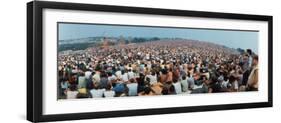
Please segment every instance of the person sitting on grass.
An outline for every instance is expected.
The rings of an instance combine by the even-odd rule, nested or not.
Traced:
[[[126,85],[128,89],[128,96],[137,96],[138,95],[137,92],[138,87],[138,83],[136,83],[134,78],[131,78],[129,81],[128,85],[127,83]]]
[[[66,78],[63,78],[61,81],[60,85],[61,89],[61,94],[60,92],[61,96],[65,96],[65,92],[66,92],[69,86],[69,83]]]
[[[94,88],[91,90],[90,91],[92,98],[102,98],[105,91],[105,89],[100,89],[99,83],[95,82],[97,83],[94,83]]]
[[[151,85],[151,89],[152,89],[155,95],[162,95],[163,85],[162,83],[158,82],[156,83]]]
[[[141,92],[137,95],[142,96],[150,96],[154,95],[154,93],[152,89],[148,86],[147,86],[143,89],[145,90]]]
[[[77,94],[79,93],[77,90],[77,88],[75,84],[72,84],[72,86],[71,84],[69,88],[66,92],[66,98],[69,99],[76,99],[77,98]]]
[[[108,82],[106,89],[106,91],[104,93],[104,97],[106,98],[110,97],[114,97],[115,95],[115,91],[112,90],[112,85],[109,83]]]
[[[174,79],[172,85],[173,85],[175,89],[175,93],[178,94],[182,93],[182,89],[181,84],[178,80]]]
[[[182,78],[180,82],[181,83],[182,91],[183,92],[187,92],[189,88],[187,87],[189,87],[188,84],[186,76],[182,76]]]

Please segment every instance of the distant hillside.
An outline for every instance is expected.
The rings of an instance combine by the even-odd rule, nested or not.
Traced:
[[[120,37],[116,38],[118,37],[89,37],[87,38],[74,39],[64,40],[59,40],[59,51],[72,50],[83,50],[87,48],[96,46],[100,46],[102,45],[104,40],[106,40],[109,46],[110,45],[115,45],[121,42],[125,44],[132,43],[140,43],[150,41],[155,41],[160,40],[160,38],[154,37],[145,37],[147,38],[141,37],[133,37],[135,38],[125,37],[127,38]]]
[[[59,45],[72,44],[86,43],[97,42],[102,41],[100,40],[104,37],[87,37],[89,38],[84,38],[74,39],[60,40],[59,41]]]
[[[60,40],[59,43],[59,51],[63,51],[70,50],[74,51],[79,50],[84,50],[91,47],[99,47],[103,45],[104,40],[106,40],[108,46],[112,46],[117,45],[121,42],[124,44],[135,43],[157,42],[168,42],[172,41],[177,42],[179,41],[190,42],[191,45],[197,46],[198,44],[203,45],[205,45],[209,47],[222,47],[225,49],[233,51],[238,53],[241,52],[242,49],[236,49],[230,48],[226,46],[213,43],[204,41],[193,40],[189,39],[173,38],[168,38],[148,37],[133,37],[135,38],[125,37],[89,37],[87,38],[74,39],[66,40]]]

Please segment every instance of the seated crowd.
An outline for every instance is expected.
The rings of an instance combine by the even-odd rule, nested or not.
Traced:
[[[132,96],[172,95],[179,94],[215,93],[224,92],[233,92],[258,91],[258,57],[249,49],[242,53],[234,52],[225,48],[210,44],[196,44],[196,42],[187,42],[181,41],[174,43],[167,42],[155,42],[123,46],[114,46],[106,48],[91,48],[78,52],[66,54],[59,54],[59,74],[58,89],[59,95],[59,99],[96,98],[106,98]]]

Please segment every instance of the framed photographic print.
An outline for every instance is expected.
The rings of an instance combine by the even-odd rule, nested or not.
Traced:
[[[165,9],[101,5],[38,1],[27,3],[27,120],[35,122],[100,118],[145,115],[192,112],[234,109],[266,107],[272,107],[272,16],[225,13]]]

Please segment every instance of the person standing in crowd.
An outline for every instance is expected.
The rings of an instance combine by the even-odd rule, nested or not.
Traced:
[[[254,56],[253,61],[252,69],[248,79],[247,86],[247,90],[252,91],[258,91],[258,83],[259,85],[258,81],[259,80],[258,78],[258,73],[259,75],[258,70],[258,56]]]
[[[250,68],[251,67],[252,67],[253,58],[252,55],[252,50],[251,49],[247,49],[246,51],[249,56],[248,60],[249,64],[248,62]]]
[[[243,73],[243,77],[242,84],[245,85],[247,84],[248,79],[251,69],[250,71],[251,68],[249,64],[250,63],[249,60],[249,55],[248,54],[244,54],[243,59],[242,65]]]

